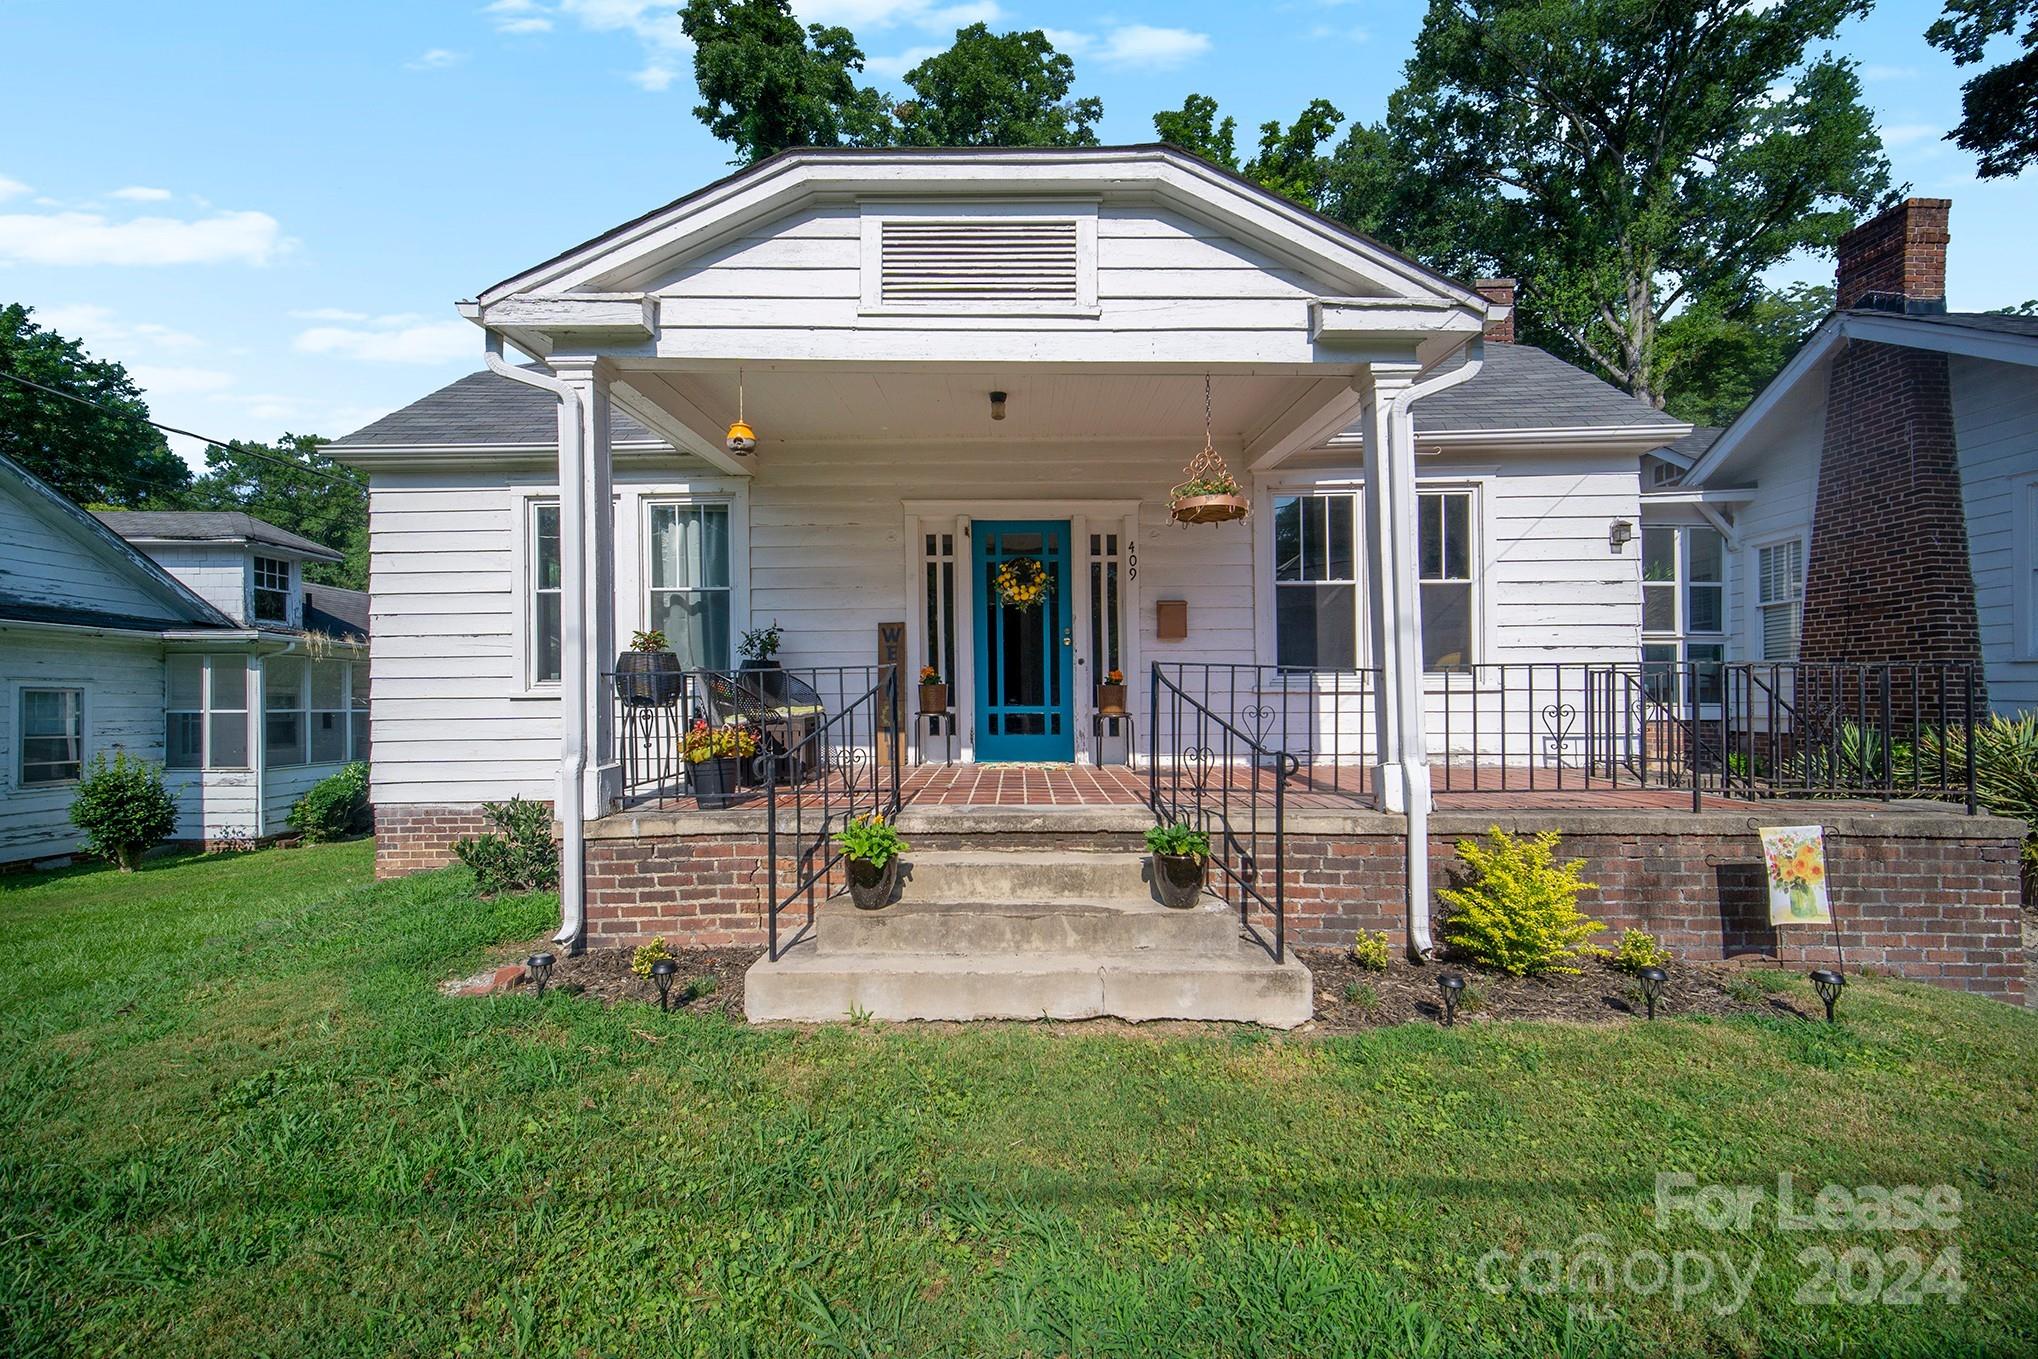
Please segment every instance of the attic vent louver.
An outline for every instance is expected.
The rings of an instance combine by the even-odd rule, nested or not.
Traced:
[[[893,220],[881,223],[880,296],[884,305],[981,304],[1079,305],[1080,299],[1078,224],[1071,220],[993,221]]]

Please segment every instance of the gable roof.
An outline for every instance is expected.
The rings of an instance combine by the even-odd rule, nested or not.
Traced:
[[[1484,347],[1485,364],[1472,379],[1417,402],[1413,407],[1418,434],[1574,428],[1662,427],[1666,435],[1687,431],[1687,424],[1538,347],[1488,340]],[[1461,353],[1437,369],[1445,373],[1466,361]]]
[[[0,454],[0,490],[10,489],[34,512],[67,528],[71,537],[115,571],[160,600],[174,616],[168,620],[27,599],[10,593],[0,593],[0,620],[64,624],[124,631],[160,632],[175,625],[238,630],[238,625],[63,494],[4,454]]]
[[[1843,342],[1858,341],[1894,345],[2025,366],[2038,366],[2038,318],[1984,313],[1902,313],[1872,309],[1855,309],[1831,314],[1784,367],[1724,431],[1687,474],[1683,484],[1695,487],[1723,474],[1730,477],[1758,450],[1761,431],[1780,414],[1795,392],[1813,382],[1824,384],[1828,364]]]
[[[493,446],[550,448],[556,444],[559,398],[543,390],[484,370],[466,376],[336,441],[328,448]],[[672,446],[612,402],[612,440],[616,445],[642,444],[664,449]],[[538,365],[522,365],[537,371]]]
[[[131,543],[243,542],[279,548],[315,561],[340,562],[344,556],[321,544],[240,511],[94,511],[94,518]]]

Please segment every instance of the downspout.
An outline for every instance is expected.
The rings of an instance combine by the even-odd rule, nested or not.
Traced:
[[[583,949],[585,933],[585,776],[589,764],[584,621],[585,532],[583,494],[583,426],[581,397],[571,383],[506,362],[503,337],[496,329],[485,329],[485,361],[491,373],[554,394],[561,402],[558,451],[561,506],[561,595],[577,607],[562,610],[561,723],[561,772],[555,814],[562,828],[560,888],[563,923],[553,939],[575,955]]]
[[[1407,914],[1407,936],[1410,952],[1427,959],[1434,951],[1429,904],[1429,874],[1428,823],[1431,791],[1428,779],[1424,704],[1400,704],[1402,735],[1400,768],[1404,782]],[[1382,459],[1393,482],[1407,477],[1406,498],[1411,510],[1415,503],[1413,461],[1414,442],[1412,405],[1421,398],[1455,387],[1475,377],[1483,365],[1483,334],[1470,339],[1464,348],[1465,362],[1457,368],[1417,382],[1389,401],[1389,448],[1406,447],[1411,452],[1410,465],[1403,470]],[[1421,685],[1419,662],[1411,663],[1420,653],[1421,640],[1414,615],[1415,589],[1412,580],[1402,580],[1396,572],[1397,606],[1390,620],[1397,633],[1395,652],[1405,675],[1413,671],[1418,699]],[[1399,514],[1403,497],[1395,496],[1393,508]],[[1420,762],[1411,758],[1412,751],[1422,753]]]

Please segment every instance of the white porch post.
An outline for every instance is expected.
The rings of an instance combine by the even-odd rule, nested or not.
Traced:
[[[1368,626],[1372,664],[1379,672],[1374,708],[1379,755],[1374,775],[1386,810],[1405,813],[1412,805],[1429,806],[1424,724],[1417,561],[1413,423],[1400,398],[1411,388],[1415,368],[1374,366],[1363,380],[1362,414],[1368,591]]]
[[[578,530],[578,547],[562,536],[563,596],[562,722],[569,710],[579,713],[585,738],[585,764],[581,775],[584,813],[590,820],[614,809],[621,799],[621,775],[614,742],[613,711],[604,677],[617,653],[611,370],[606,361],[578,362],[556,358],[551,366],[580,395],[581,463],[570,479],[562,458],[560,487],[562,535]]]

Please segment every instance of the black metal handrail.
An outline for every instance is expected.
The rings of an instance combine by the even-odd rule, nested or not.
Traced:
[[[844,858],[833,837],[856,817],[879,813],[895,818],[901,808],[901,688],[895,666],[869,667],[879,675],[870,688],[778,751],[761,753],[755,767],[765,793],[768,952],[775,962],[813,929],[817,903],[841,888],[833,880]],[[790,938],[781,939],[780,916],[804,899],[806,920]],[[782,841],[792,869],[790,885],[782,885]]]
[[[1295,755],[1264,743],[1265,732],[1250,735],[1193,695],[1181,681],[1204,667],[1155,662],[1151,670],[1149,715],[1149,807],[1162,825],[1188,824],[1210,841],[1209,868],[1215,871],[1205,887],[1237,910],[1242,931],[1280,963],[1285,960],[1286,888],[1286,816],[1288,788],[1301,763]],[[1271,939],[1254,921],[1254,908],[1272,917]]]

